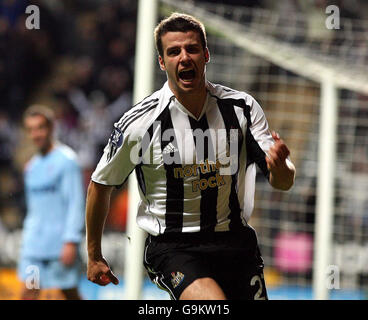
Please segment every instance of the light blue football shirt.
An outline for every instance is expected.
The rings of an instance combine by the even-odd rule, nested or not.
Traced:
[[[76,155],[73,150],[65,145],[58,143],[47,155],[36,154],[26,166],[24,175],[27,210],[27,214],[24,222],[21,252],[23,257],[29,257],[39,259],[54,259],[59,258],[63,244],[67,242],[79,243],[82,238],[84,223],[84,204],[85,196],[81,172]]]

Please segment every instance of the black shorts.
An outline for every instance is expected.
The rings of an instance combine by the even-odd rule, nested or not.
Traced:
[[[146,240],[144,255],[144,265],[151,280],[160,288],[168,292],[172,300],[178,300],[183,290],[198,278],[209,277],[217,282],[229,300],[268,300],[263,273],[263,263],[258,246],[256,234],[253,228],[245,227],[241,231],[233,232],[197,233],[185,234],[167,234],[156,236],[149,235]]]

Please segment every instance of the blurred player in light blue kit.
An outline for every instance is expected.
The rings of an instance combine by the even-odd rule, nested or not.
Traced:
[[[77,288],[80,275],[80,258],[78,253],[84,225],[84,191],[81,172],[74,151],[67,146],[55,141],[53,137],[54,118],[52,110],[42,106],[31,106],[24,114],[24,124],[28,135],[38,151],[26,165],[24,175],[27,209],[27,213],[24,223],[23,236],[18,269],[18,275],[24,283],[21,295],[21,299],[37,299],[42,288],[60,288],[66,299],[81,299]]]

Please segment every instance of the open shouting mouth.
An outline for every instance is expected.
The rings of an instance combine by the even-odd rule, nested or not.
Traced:
[[[186,69],[182,70],[178,73],[179,79],[183,81],[184,82],[190,82],[194,80],[196,73],[194,69],[192,68],[190,69]]]

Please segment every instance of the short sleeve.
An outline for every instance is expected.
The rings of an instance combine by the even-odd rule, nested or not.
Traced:
[[[264,112],[258,102],[254,98],[250,111],[251,119],[251,124],[250,129],[251,133],[264,153],[267,153],[270,148],[274,143],[274,141],[270,132],[268,123],[266,118]]]
[[[120,186],[134,169],[136,165],[132,159],[132,152],[135,145],[133,141],[129,141],[130,137],[128,131],[122,132],[117,122],[114,125],[113,131],[104,150],[104,152],[96,168],[91,177],[92,181],[105,185],[116,186]]]
[[[253,162],[256,163],[263,173],[266,178],[269,179],[269,172],[265,158],[267,153],[270,148],[274,143],[272,136],[269,130],[269,126],[264,113],[262,109],[255,99],[251,98],[249,106],[249,109],[245,111],[247,119],[247,133],[246,137],[247,153],[247,158],[248,165]]]

